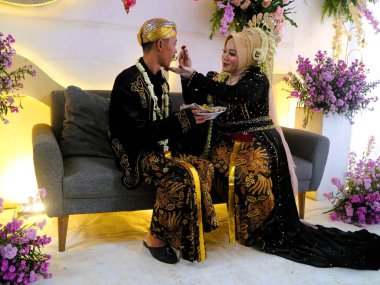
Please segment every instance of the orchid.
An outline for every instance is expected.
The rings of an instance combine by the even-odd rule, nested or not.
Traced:
[[[348,65],[342,60],[335,61],[330,57],[327,56],[327,52],[318,51],[315,56],[313,64],[310,59],[298,56],[296,73],[289,72],[284,78],[285,83],[291,87],[290,96],[298,99],[298,106],[304,106],[305,112],[304,125],[307,125],[308,121],[312,116],[314,112],[319,112],[343,115],[352,123],[354,117],[359,111],[368,110],[374,110],[369,105],[379,99],[375,96],[369,96],[369,94],[380,82],[379,81],[368,83],[366,80],[366,75],[369,71],[365,68],[365,65],[357,60]]]
[[[360,226],[364,224],[380,224],[380,156],[375,160],[369,158],[375,144],[375,139],[373,136],[369,138],[367,150],[363,153],[363,157],[357,161],[357,156],[355,152],[351,152],[349,158],[349,170],[346,174],[346,182],[342,183],[339,178],[332,178],[331,183],[337,187],[337,193],[326,193],[325,197],[333,204],[333,208],[325,213],[330,213],[330,218],[335,221],[342,221],[346,223],[352,223]]]
[[[24,219],[13,217],[11,221],[4,225],[0,225],[0,284],[27,284],[38,280],[41,274],[44,278],[50,278],[52,274],[47,271],[50,265],[49,261],[51,257],[50,255],[42,253],[41,250],[43,247],[51,242],[51,238],[44,235],[40,236],[38,233],[38,229],[42,230],[46,223],[45,219],[40,222],[27,225],[24,224]],[[0,197],[0,214],[2,211],[3,201]],[[43,189],[39,193],[44,194]]]
[[[347,38],[347,40],[351,40],[351,31],[355,31],[355,37],[359,45],[364,46],[365,41],[363,23],[363,18],[365,18],[372,26],[376,34],[380,32],[379,21],[375,19],[372,12],[368,7],[369,3],[376,4],[378,0],[324,0],[322,6],[322,21],[327,16],[334,17],[335,21],[334,26],[335,30],[335,34],[333,38],[333,48],[334,58],[339,58],[343,50],[342,45],[342,41],[344,34]],[[348,30],[344,25],[348,22],[353,23],[353,28]]]
[[[276,21],[276,30],[279,35],[283,28],[284,22],[287,21],[293,26],[297,26],[295,22],[289,18],[288,14],[292,13],[292,9],[288,7],[294,0],[257,0],[253,1],[249,0],[214,0],[215,9],[211,19],[212,26],[211,29],[210,40],[214,37],[217,32],[222,36],[227,36],[230,31],[241,31],[243,28],[254,15],[262,14],[266,13],[271,14]]]
[[[16,93],[24,87],[21,81],[25,79],[25,75],[36,76],[36,71],[32,69],[32,65],[26,65],[22,67],[16,69],[12,71],[8,69],[12,67],[13,61],[13,57],[15,56],[16,52],[12,46],[15,42],[14,38],[10,34],[4,38],[4,36],[0,31],[0,118],[5,124],[9,123],[6,117],[9,111],[15,113],[19,112],[19,108],[23,108],[22,107],[19,94]],[[16,100],[20,103],[16,104]]]

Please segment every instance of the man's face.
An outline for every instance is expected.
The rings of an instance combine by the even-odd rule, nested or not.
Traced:
[[[176,46],[177,40],[176,36],[173,37],[168,39],[162,40],[161,41],[162,49],[159,55],[160,55],[160,65],[167,68],[169,67],[174,57],[177,52]]]

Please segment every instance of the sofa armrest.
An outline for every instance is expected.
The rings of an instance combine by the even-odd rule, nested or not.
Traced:
[[[328,138],[324,136],[314,133],[302,130],[282,127],[283,132],[292,154],[299,157],[311,162],[313,166],[312,174],[309,187],[309,190],[314,190],[315,192],[318,188],[322,179],[328,155],[330,143]]]
[[[63,216],[62,207],[63,196],[62,185],[64,170],[62,154],[57,141],[50,126],[46,124],[38,124],[33,127],[32,134],[33,156],[34,165],[37,182],[39,188],[45,188],[47,193],[46,197],[43,200],[46,212],[49,217]]]

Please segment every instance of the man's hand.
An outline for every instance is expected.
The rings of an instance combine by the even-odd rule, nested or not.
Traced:
[[[210,115],[198,115],[196,114],[202,112],[202,110],[192,110],[192,112],[194,116],[196,123],[197,124],[202,124],[206,121],[212,118],[212,116]]]

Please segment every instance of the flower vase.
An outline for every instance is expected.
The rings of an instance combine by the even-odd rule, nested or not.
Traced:
[[[331,183],[331,179],[334,177],[340,178],[341,182],[345,182],[346,174],[348,167],[349,156],[351,140],[352,125],[350,123],[345,117],[337,114],[324,114],[321,112],[316,112],[310,117],[305,127],[304,123],[305,113],[303,107],[297,107],[295,117],[295,128],[304,130],[323,135],[329,139],[330,143],[329,152],[323,176],[316,195],[306,195],[309,197],[318,200],[324,199],[323,193],[331,193],[332,191],[336,191],[336,187]]]

